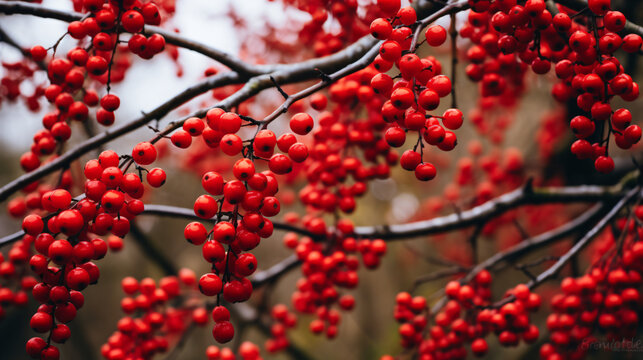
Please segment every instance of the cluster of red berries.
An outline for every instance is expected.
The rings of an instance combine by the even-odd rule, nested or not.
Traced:
[[[76,209],[62,211],[48,221],[47,228],[52,234],[63,233],[69,237],[65,239],[56,239],[48,232],[42,232],[44,224],[38,215],[28,215],[23,223],[23,227],[28,236],[34,236],[33,245],[37,252],[29,261],[30,267],[40,280],[32,289],[32,296],[42,304],[30,320],[31,328],[39,333],[49,333],[48,342],[38,336],[31,339],[26,344],[26,351],[31,357],[41,359],[59,359],[59,350],[50,342],[63,343],[72,335],[66,324],[74,319],[77,312],[84,304],[84,298],[81,291],[89,285],[97,282],[100,274],[97,266],[91,260],[101,259],[107,251],[107,244],[101,239],[91,239],[84,233],[79,234],[83,223],[82,214]],[[59,194],[55,189],[51,195],[53,202],[61,206]]]
[[[90,261],[104,257],[109,245],[103,239],[95,237],[110,234],[109,247],[118,252],[122,247],[122,239],[129,231],[129,220],[143,211],[143,203],[138,199],[144,194],[144,188],[139,176],[133,173],[122,174],[120,158],[115,152],[107,150],[101,153],[98,159],[89,160],[85,165],[84,174],[87,178],[84,194],[80,199],[73,199],[69,191],[62,188],[48,190],[43,186],[27,196],[26,204],[33,212],[23,218],[22,228],[37,252],[29,261],[30,267],[40,280],[32,289],[33,297],[42,303],[30,324],[35,331],[43,333],[49,332],[51,341],[62,343],[71,335],[65,324],[72,320],[83,303],[84,299],[80,291],[89,285],[97,282],[99,275],[98,267]],[[58,357],[58,348],[40,338],[33,338],[27,344],[27,351],[33,358],[54,359]],[[156,151],[153,145],[144,142],[137,145],[123,165],[135,161],[139,164],[148,165],[156,159]],[[160,168],[148,171],[147,180],[151,186],[161,186],[165,180],[165,173]],[[28,247],[22,249],[23,257],[30,255]],[[67,238],[56,238],[62,234]],[[39,213],[49,214],[42,217]],[[143,167],[137,166],[142,172]]]
[[[5,318],[6,310],[9,306],[24,307],[28,304],[29,298],[28,294],[38,282],[33,276],[25,275],[21,270],[29,260],[32,253],[31,247],[35,237],[28,235],[24,235],[21,240],[14,243],[8,252],[6,257],[0,253],[0,321]]]
[[[549,341],[540,347],[540,357],[547,360],[568,359],[580,359],[585,357],[594,342],[603,340],[618,341],[635,337],[640,323],[641,299],[643,263],[643,244],[640,240],[643,230],[635,221],[623,217],[617,220],[616,226],[623,234],[621,244],[608,229],[597,241],[597,245],[594,250],[594,264],[584,275],[575,278],[567,277],[560,283],[560,293],[554,295],[551,300],[552,313],[547,317],[546,325],[549,332]],[[643,217],[643,207],[637,206],[631,216],[636,216],[640,222]],[[621,251],[617,251],[617,246],[623,246]]]
[[[241,154],[247,159],[235,164],[238,169],[245,164],[254,168],[252,160],[257,159],[267,160],[269,169],[275,174],[286,174],[292,171],[293,163],[302,163],[308,156],[308,149],[306,145],[298,141],[294,134],[286,133],[278,138],[271,130],[263,128],[258,130],[254,137],[245,142],[238,134],[245,120],[247,125],[257,124],[256,120],[247,118],[231,112],[227,112],[215,107],[207,112],[205,122],[201,119],[194,117],[187,119],[183,124],[182,128],[174,132],[170,138],[173,144],[180,148],[187,148],[191,146],[193,137],[202,136],[206,144],[212,148],[219,148],[224,154],[232,157]],[[313,127],[313,119],[307,114],[302,113],[294,115],[291,121],[291,127],[296,134],[306,135]],[[275,146],[284,153],[275,153]],[[241,180],[248,180],[248,177]]]
[[[469,147],[470,157],[462,157],[456,164],[457,168],[455,176],[455,182],[446,186],[445,193],[450,201],[466,199],[471,199],[475,206],[486,202],[494,196],[522,185],[524,162],[522,153],[515,148],[508,148],[503,151],[494,149],[487,154],[483,154],[481,145],[477,142],[472,142]],[[471,196],[465,195],[468,189]]]
[[[642,41],[640,35],[630,34],[622,37],[617,33],[624,29],[626,20],[624,15],[617,11],[610,11],[610,0],[589,1],[589,14],[575,14],[568,9],[558,6],[556,14],[549,13],[544,0],[529,0],[522,6],[513,1],[470,1],[472,10],[469,14],[467,23],[460,31],[461,36],[471,39],[474,45],[467,50],[467,58],[471,63],[467,68],[468,78],[480,83],[482,96],[501,96],[515,99],[515,94],[507,95],[517,86],[522,87],[522,76],[528,67],[536,74],[547,74],[553,68],[559,81],[552,89],[553,98],[563,103],[575,98],[578,106],[585,114],[571,118],[570,127],[578,139],[571,147],[571,151],[580,159],[593,158],[595,167],[599,172],[608,173],[614,169],[614,163],[607,151],[612,133],[617,147],[627,149],[638,143],[641,137],[641,128],[637,125],[631,125],[632,116],[629,110],[622,108],[613,111],[610,102],[616,95],[627,101],[634,101],[639,95],[638,85],[624,71],[619,61],[613,54],[620,49],[630,52],[640,51]],[[483,121],[472,121],[477,124]]]
[[[506,296],[514,296],[513,300],[497,307],[491,303],[491,274],[484,270],[478,273],[470,285],[462,285],[456,281],[449,282],[444,289],[449,300],[441,311],[434,315],[435,324],[428,329],[428,338],[424,338],[428,322],[426,314],[426,300],[421,297],[413,297],[407,293],[398,294],[394,316],[401,324],[399,330],[404,348],[416,348],[422,358],[465,358],[467,353],[464,344],[470,344],[472,353],[477,356],[483,356],[489,350],[485,337],[493,332],[502,346],[517,346],[521,339],[527,343],[534,343],[539,337],[539,328],[529,322],[529,312],[537,311],[541,302],[540,296],[534,293],[525,285],[519,285],[507,292]]]
[[[297,322],[297,318],[295,314],[289,311],[287,306],[283,304],[277,304],[272,307],[271,313],[272,319],[274,322],[270,329],[271,338],[265,341],[265,349],[272,354],[286,349],[290,343],[286,336],[286,331],[296,326]]]
[[[308,13],[310,17],[297,32],[297,43],[310,44],[311,56],[322,57],[339,51],[367,34],[369,30],[368,26],[373,19],[385,15],[376,2],[363,2],[356,0],[319,0],[307,1],[283,0],[284,6],[292,7],[302,12]],[[259,34],[253,33],[251,34],[259,37],[271,51],[279,51],[281,55],[291,56],[293,51],[293,42],[284,39],[278,35],[278,29],[269,27]],[[265,50],[254,55],[262,58],[266,56]],[[252,47],[248,47],[248,52],[258,52]],[[309,50],[297,48],[298,54]],[[244,14],[239,13],[234,15],[242,18]],[[332,24],[332,28],[327,25]]]
[[[172,343],[178,341],[181,335],[191,323],[201,326],[205,325],[208,321],[207,311],[194,296],[198,294],[196,290],[197,281],[194,272],[188,269],[181,269],[178,276],[168,276],[161,279],[158,284],[152,278],[145,278],[139,281],[132,277],[127,277],[122,280],[121,285],[126,296],[121,300],[121,308],[126,315],[118,321],[117,329],[101,348],[101,353],[105,359],[111,360],[122,359],[151,359],[154,355],[166,352]],[[176,299],[180,299],[180,306],[176,305]]]
[[[425,143],[446,151],[452,150],[457,145],[457,137],[453,131],[461,127],[463,123],[463,113],[455,108],[445,110],[442,116],[432,115],[427,112],[437,109],[440,103],[440,99],[450,94],[452,89],[451,79],[441,74],[441,64],[433,57],[421,58],[416,54],[412,27],[416,25],[417,17],[415,11],[412,7],[399,8],[399,0],[395,9],[392,5],[390,9],[398,12],[392,19],[377,18],[370,25],[371,34],[378,39],[385,41],[381,44],[379,54],[374,61],[374,66],[380,72],[371,79],[373,90],[387,98],[381,109],[383,120],[391,124],[385,134],[386,142],[393,147],[403,147],[408,131],[417,132],[417,142],[412,150],[405,150],[400,159],[400,164],[405,170],[414,171],[417,179],[424,181],[432,180],[438,174],[433,163],[423,161]],[[447,35],[446,30],[437,24],[428,28],[425,33],[427,42],[432,46],[439,46],[445,42]],[[386,74],[394,65],[400,72],[399,81]],[[388,2],[380,1],[380,6],[389,6]]]
[[[37,84],[33,76],[36,72],[37,68],[32,64],[27,62],[7,62],[3,61],[1,65],[4,70],[4,74],[0,80],[0,107],[3,101],[15,102],[18,98],[22,99],[29,110],[35,112],[41,109],[39,100],[44,93],[44,86]],[[27,82],[33,84],[34,90],[31,95],[24,94],[21,88],[22,84]]]
[[[310,237],[303,237],[299,239],[293,234],[288,234],[287,246],[293,248],[298,258],[303,262],[302,267],[303,278],[298,281],[297,290],[292,297],[293,308],[299,313],[308,314],[315,314],[316,318],[310,324],[310,330],[315,334],[325,333],[327,338],[334,338],[337,334],[337,328],[341,319],[341,314],[338,310],[351,311],[355,305],[355,300],[352,295],[339,293],[340,288],[353,289],[357,287],[359,280],[357,271],[360,266],[360,261],[357,255],[361,253],[363,265],[370,270],[378,267],[382,256],[386,253],[387,247],[385,242],[380,239],[371,240],[367,239],[358,240],[349,236],[340,236],[336,237],[332,248],[325,250],[323,244],[315,242]],[[352,234],[352,223],[347,220],[340,220],[338,227],[342,233]]]
[[[206,296],[217,296],[217,304],[221,295],[230,303],[245,301],[252,295],[252,285],[248,277],[254,273],[257,267],[257,260],[249,251],[259,245],[261,238],[272,236],[273,228],[272,222],[268,218],[277,215],[280,211],[280,203],[274,195],[278,192],[278,181],[272,171],[257,172],[253,161],[245,157],[235,162],[232,171],[235,179],[226,181],[222,175],[214,171],[206,172],[202,177],[202,187],[211,195],[201,195],[194,202],[194,212],[198,217],[208,220],[215,218],[215,224],[209,232],[201,222],[192,222],[185,227],[184,236],[191,244],[202,245],[203,258],[212,264],[212,272],[203,275],[199,280],[199,289]],[[208,112],[212,131],[225,133],[221,141],[221,148],[228,146],[226,136],[230,135],[238,138],[241,146],[241,140],[235,133],[240,129],[241,119],[237,114],[227,113],[216,109]],[[214,338],[221,343],[231,341],[235,330],[229,320],[229,312],[224,306],[217,306],[212,313],[216,323],[213,330]],[[199,134],[204,132],[205,123],[195,118],[181,131]],[[263,141],[255,138],[253,143],[246,146],[246,155],[252,154],[250,148],[254,146],[263,153],[274,150],[262,147]],[[275,160],[276,153],[270,160],[270,169],[282,173],[281,160]],[[201,124],[200,129],[195,132],[189,130],[195,128],[190,124]],[[240,150],[227,155],[239,154]],[[213,116],[216,111],[218,116]]]
[[[78,40],[83,40],[87,36],[91,37],[93,47],[97,50],[111,52],[117,44],[119,32],[127,32],[132,34],[127,43],[130,51],[144,59],[149,59],[164,50],[165,40],[161,35],[153,34],[149,38],[142,34],[145,25],[160,25],[162,19],[158,6],[153,2],[144,3],[139,0],[129,0],[118,2],[99,0],[82,0],[82,8],[77,11],[88,11],[91,15],[83,20],[71,22],[68,26],[68,32],[71,37]],[[109,60],[109,54],[105,60]]]
[[[83,8],[92,14],[81,21],[74,21],[69,24],[67,34],[82,43],[68,52],[66,58],[55,57],[56,44],[53,49],[54,57],[47,63],[47,72],[51,85],[39,93],[55,106],[55,110],[44,115],[42,120],[44,129],[36,134],[30,152],[23,154],[20,160],[22,168],[28,172],[40,166],[39,156],[50,155],[71,137],[72,129],[70,125],[74,121],[84,122],[89,118],[89,107],[100,106],[95,115],[97,122],[105,126],[113,125],[115,118],[114,112],[120,107],[120,100],[118,96],[109,93],[100,98],[95,90],[88,89],[87,76],[101,83],[107,83],[108,91],[111,82],[122,80],[125,70],[131,65],[126,56],[115,62],[120,32],[126,31],[134,34],[128,42],[129,50],[147,60],[164,49],[166,40],[156,33],[148,38],[141,34],[144,24],[158,25],[160,21],[159,11],[154,3],[142,4],[138,1],[108,2],[101,0],[87,0],[82,2]],[[31,48],[30,53],[35,62],[46,60],[48,50],[38,45]],[[92,37],[89,46],[81,45],[87,36]]]
[[[308,184],[299,191],[299,199],[314,210],[333,213],[339,210],[349,215],[356,209],[356,198],[363,196],[367,190],[367,182],[376,179],[387,179],[390,175],[390,166],[397,164],[399,156],[382,138],[381,132],[385,129],[386,125],[380,113],[382,102],[381,97],[377,96],[370,85],[371,79],[378,73],[372,65],[336,82],[330,87],[328,98],[321,94],[311,97],[310,104],[312,108],[320,112],[318,119],[318,125],[313,132],[313,143],[310,148],[310,160],[305,163],[306,167],[303,171]],[[359,103],[366,113],[365,117],[356,119],[347,114],[354,105]],[[329,97],[337,106],[326,111]]]

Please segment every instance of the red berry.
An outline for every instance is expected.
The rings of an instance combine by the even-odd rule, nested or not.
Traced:
[[[293,132],[300,135],[305,135],[309,133],[312,129],[314,125],[314,122],[311,116],[305,113],[298,113],[293,116],[290,121],[290,127]]]
[[[213,329],[213,336],[216,341],[220,343],[226,343],[230,341],[234,336],[234,328],[232,324],[228,321],[221,321],[223,322],[216,323]]]
[[[443,27],[439,25],[435,25],[428,28],[425,33],[426,39],[428,44],[435,47],[442,45],[446,41],[447,33]]]
[[[157,156],[157,151],[153,144],[146,142],[141,142],[134,147],[132,151],[132,157],[137,164],[144,165],[148,165],[155,161]]]

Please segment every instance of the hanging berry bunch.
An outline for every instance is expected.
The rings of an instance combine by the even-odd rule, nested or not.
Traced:
[[[106,359],[131,358],[139,357],[149,359],[155,355],[166,352],[180,337],[190,325],[203,326],[208,322],[208,315],[205,307],[195,298],[197,282],[193,271],[186,269],[181,269],[178,276],[168,276],[161,279],[158,284],[152,278],[145,278],[139,281],[132,277],[125,277],[120,284],[126,296],[121,300],[121,309],[126,315],[119,320],[117,326],[118,330],[111,335],[108,340],[101,348],[101,353]],[[177,307],[172,305],[180,299],[181,305]]]
[[[437,173],[435,166],[431,163],[424,160],[424,147],[430,145],[446,152],[454,149],[458,140],[453,130],[459,129],[463,123],[463,114],[458,108],[447,109],[441,116],[429,113],[439,107],[441,98],[448,96],[452,90],[451,78],[440,74],[442,66],[434,57],[421,58],[415,54],[418,47],[417,37],[413,34],[417,19],[415,9],[411,7],[399,8],[399,1],[379,1],[379,6],[392,17],[386,18],[378,18],[372,22],[370,28],[372,36],[383,41],[380,46],[379,54],[374,61],[374,66],[380,73],[372,78],[371,85],[375,91],[389,99],[382,105],[381,112],[384,121],[391,124],[386,131],[385,138],[388,144],[393,147],[402,147],[406,142],[407,133],[417,134],[417,140],[413,148],[405,151],[400,158],[400,164],[404,170],[414,171],[417,179],[423,181],[433,180]],[[425,29],[426,41],[430,46],[440,46],[446,41],[447,33],[443,27],[436,25]],[[387,74],[394,66],[400,72],[392,78]]]
[[[36,134],[30,151],[21,156],[21,166],[27,173],[41,166],[40,157],[60,153],[63,145],[71,136],[73,122],[81,123],[89,121],[90,115],[89,108],[99,106],[95,114],[96,121],[103,126],[111,126],[115,120],[115,112],[120,106],[120,98],[110,92],[112,84],[123,79],[126,69],[131,65],[126,52],[131,52],[144,59],[148,59],[163,51],[165,44],[164,38],[156,33],[148,37],[143,35],[144,25],[158,25],[162,21],[157,6],[151,2],[142,5],[139,1],[107,2],[100,0],[82,1],[82,9],[90,12],[81,20],[69,22],[67,31],[49,50],[39,45],[32,47],[30,53],[34,61],[47,61],[47,74],[51,84],[41,92],[49,102],[55,106],[55,110],[44,115],[42,121],[44,129]],[[56,51],[60,43],[67,35],[78,41],[78,46],[68,51],[65,58],[56,56]],[[127,47],[119,45],[126,34],[130,34]],[[100,97],[98,87],[106,84],[106,94]],[[46,58],[51,49],[52,58]]]

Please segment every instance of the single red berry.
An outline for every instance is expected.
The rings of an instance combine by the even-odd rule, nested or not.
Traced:
[[[447,33],[443,27],[439,25],[435,25],[428,28],[425,33],[426,39],[428,44],[434,47],[440,46],[446,41]]]
[[[145,21],[143,15],[139,12],[135,10],[129,10],[122,14],[121,23],[124,29],[128,32],[132,33],[136,33],[140,32],[143,28]]]
[[[202,276],[199,280],[199,289],[204,295],[208,296],[212,296],[216,295],[220,293],[222,289],[222,282],[218,275],[211,273],[207,273]]]
[[[228,321],[221,321],[223,322],[216,323],[213,329],[213,336],[216,341],[220,343],[226,343],[230,341],[234,336],[234,328],[232,324]]]
[[[148,165],[155,161],[157,156],[157,151],[154,145],[148,142],[141,142],[134,147],[132,151],[132,157],[135,162],[141,165]]]
[[[313,128],[314,122],[311,116],[305,113],[298,113],[293,116],[290,121],[290,127],[293,132],[300,135],[305,135],[309,133]]]

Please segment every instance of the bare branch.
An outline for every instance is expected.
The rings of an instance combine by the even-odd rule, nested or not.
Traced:
[[[578,231],[586,225],[594,221],[606,211],[610,208],[605,202],[594,206],[573,220],[566,223],[554,229],[525,240],[504,251],[499,252],[483,261],[471,269],[468,274],[458,281],[463,285],[471,281],[480,271],[494,267],[496,264],[518,258],[532,251],[546,246],[564,238]],[[443,297],[431,308],[431,313],[437,313],[447,302],[447,297]]]
[[[31,183],[59,169],[67,166],[73,161],[90,151],[138,128],[143,126],[153,120],[162,118],[170,112],[191,99],[207,91],[216,87],[232,84],[239,83],[241,80],[240,76],[234,73],[228,72],[219,74],[188,88],[162,104],[150,112],[143,115],[137,119],[114,127],[106,131],[84,141],[68,151],[54,160],[45,164],[31,172],[24,174],[5,185],[0,188],[0,202],[6,200],[9,196]]]
[[[630,174],[619,184],[613,187],[589,185],[571,187],[549,188],[538,188],[522,187],[498,197],[474,208],[449,215],[428,220],[414,222],[405,224],[361,227],[355,227],[355,234],[362,237],[386,239],[390,240],[442,233],[457,229],[467,228],[478,224],[516,207],[527,204],[556,203],[583,202],[594,202],[617,198],[623,195],[623,185],[635,174]]]

